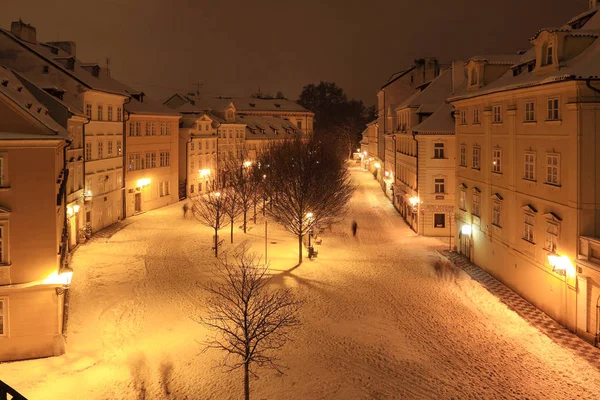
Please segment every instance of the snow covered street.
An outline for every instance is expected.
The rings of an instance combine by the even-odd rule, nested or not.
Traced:
[[[269,370],[258,370],[259,378],[250,381],[253,399],[508,399],[597,399],[600,392],[600,367],[591,365],[539,332],[463,272],[456,276],[439,276],[431,266],[443,244],[435,239],[418,237],[406,226],[369,173],[353,170],[352,175],[358,187],[346,220],[323,234],[318,257],[297,266],[297,239],[272,223],[268,224],[268,253],[275,284],[292,287],[305,302],[301,312],[303,324],[292,336],[296,339],[278,356],[289,369],[284,376]],[[60,357],[0,364],[0,378],[30,399],[240,399],[243,393],[243,371],[226,374],[219,366],[224,354],[213,350],[203,352],[203,344],[209,332],[195,321],[203,309],[203,293],[197,284],[210,278],[215,265],[210,246],[212,231],[190,217],[183,219],[182,202],[128,219],[128,225],[110,237],[98,237],[78,249],[74,255],[66,354]],[[234,246],[247,238],[255,251],[263,255],[265,226],[262,214],[246,235],[236,225]],[[228,227],[219,232],[226,249],[230,247]],[[351,221],[358,221],[357,238],[352,237]]]

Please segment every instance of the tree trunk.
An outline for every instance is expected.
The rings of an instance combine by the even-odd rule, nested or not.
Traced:
[[[244,209],[244,213],[243,224],[244,233],[246,233],[247,221],[247,211],[248,210]]]
[[[215,235],[214,243],[215,253],[215,257],[218,257],[218,238],[217,234],[218,230],[215,228]]]
[[[249,400],[250,399],[250,395],[249,376],[249,365],[247,361],[244,365],[244,386],[245,400]]]
[[[254,220],[254,224],[256,224],[256,215],[257,217],[256,209],[256,205],[257,203],[256,198],[253,205],[254,207],[254,214],[253,218]]]
[[[231,237],[230,239],[232,244],[234,241],[234,218],[231,218],[231,222],[230,220],[231,226]]]
[[[303,244],[302,240],[303,236],[300,234],[299,236],[298,234],[299,244],[299,264],[303,263],[302,262]]]

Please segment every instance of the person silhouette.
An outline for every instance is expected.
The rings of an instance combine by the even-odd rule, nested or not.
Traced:
[[[358,222],[354,221],[352,223],[352,229],[353,237],[356,237],[358,224],[356,223]]]

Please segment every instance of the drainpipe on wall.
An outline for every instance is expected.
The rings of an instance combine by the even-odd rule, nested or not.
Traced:
[[[123,104],[123,137],[122,144],[123,142],[122,161],[123,168],[122,177],[122,189],[121,187],[122,195],[122,219],[126,219],[126,172],[127,168],[126,159],[127,138],[126,129],[126,124],[130,117],[130,112],[126,111],[125,106],[131,102],[131,97],[127,97]]]
[[[82,124],[82,138],[83,160],[82,176],[84,180],[83,184],[84,192],[84,201],[82,211],[84,214],[83,220],[84,222],[84,229],[87,225],[85,206],[86,182],[86,167],[87,161],[85,155],[85,143],[86,145],[85,136],[85,126],[91,122],[91,117],[86,116],[87,121]],[[79,236],[79,231],[77,233]]]

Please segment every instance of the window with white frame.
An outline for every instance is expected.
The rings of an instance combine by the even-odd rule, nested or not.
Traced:
[[[103,150],[103,141],[101,140],[100,139],[97,143],[97,157],[98,159],[102,159],[104,157]]]
[[[159,189],[160,193],[160,197],[162,197],[170,195],[170,192],[169,181],[164,181],[160,183]]]
[[[466,110],[460,110],[460,124],[462,125],[466,125],[467,123],[467,114]]]
[[[170,166],[170,153],[168,152],[160,152],[160,160],[159,158],[160,163],[159,166],[162,167],[166,167]]]
[[[172,135],[171,134],[171,123],[166,123],[165,126],[165,134],[168,136]]]
[[[546,183],[552,185],[556,185],[556,186],[560,185],[560,156],[557,154],[547,154],[547,170]]]
[[[535,101],[527,101],[525,104],[525,121],[527,122],[531,122],[535,121]]]
[[[122,119],[122,110],[119,106],[117,109],[116,120],[118,122],[120,122]]]
[[[152,122],[151,125],[151,136],[156,136],[156,123]]]
[[[133,171],[142,169],[141,166],[141,155],[138,153],[130,153],[128,159],[129,157],[128,165],[128,169]]]
[[[493,114],[493,123],[501,123],[502,121],[502,106],[498,104],[497,105],[493,105],[493,110],[492,108]]]
[[[113,109],[112,105],[108,105],[110,106],[107,106],[107,117],[108,121],[112,121],[113,119]]]
[[[524,179],[534,181],[535,179],[535,168],[536,158],[535,153],[531,152],[527,152],[524,156]]]
[[[8,298],[6,297],[0,297],[0,337],[4,336],[8,336]]]
[[[97,120],[102,121],[103,119],[103,105],[97,105]]]
[[[117,151],[117,156],[122,156],[122,143],[119,139],[116,143]]]
[[[557,249],[558,241],[559,229],[559,225],[556,223],[548,221],[547,223],[545,243],[545,249],[552,253],[555,253]]]
[[[112,157],[113,155],[113,142],[112,140],[108,140],[107,143],[107,157]]]
[[[466,192],[465,190],[461,190],[460,193],[459,201],[459,205],[460,209],[465,210],[466,210]]]
[[[150,136],[151,134],[150,128],[150,124],[151,123],[147,122],[145,124],[145,134],[146,136]]]
[[[549,98],[547,101],[547,120],[551,121],[555,120],[559,120],[560,116],[559,107],[559,98]]]
[[[501,149],[493,149],[492,160],[492,171],[495,173],[501,173],[502,171],[502,153]]]
[[[472,204],[472,215],[476,216],[480,216],[480,194],[478,193],[473,193]]]
[[[86,103],[85,106],[85,108],[86,116],[91,119],[92,117],[92,105],[90,103]]]
[[[478,170],[480,169],[480,150],[481,150],[479,146],[474,146],[473,149],[472,168]]]
[[[498,227],[502,226],[501,225],[501,205],[499,201],[493,201],[492,204],[492,224]]]
[[[166,131],[165,125],[164,123],[160,123],[160,135],[163,136],[165,135],[165,131]]]
[[[445,178],[435,178],[434,181],[434,193],[444,194],[445,192]]]
[[[439,143],[434,143],[434,158],[439,159],[443,159],[445,154],[444,153],[444,143],[438,142]]]
[[[88,140],[85,144],[85,160],[88,161],[92,160],[92,143],[89,141]]]
[[[461,144],[460,151],[460,166],[466,167],[467,165],[467,160],[466,162],[467,156],[467,148],[466,144]]]
[[[525,213],[524,218],[524,222],[523,239],[529,242],[534,243],[534,217],[533,215],[529,213]]]
[[[480,108],[476,107],[473,110],[473,124],[480,124],[480,120],[479,109]]]

